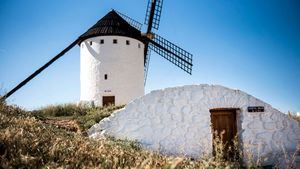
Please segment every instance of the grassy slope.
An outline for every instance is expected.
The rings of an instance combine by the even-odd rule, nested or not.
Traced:
[[[65,105],[61,105],[49,106],[30,112],[32,115],[41,120],[51,124],[55,123],[56,125],[61,126],[63,126],[60,124],[56,122],[68,122],[72,123],[72,121],[76,123],[72,126],[70,126],[69,130],[73,131],[77,131],[77,130],[83,133],[93,125],[97,123],[104,118],[109,116],[113,111],[125,107],[123,106],[113,106],[105,107],[93,108],[81,106],[79,106],[72,104],[63,104]],[[65,127],[66,130],[68,126]]]
[[[55,168],[59,167],[68,168],[163,168],[235,168],[239,167],[238,161],[229,162],[219,158],[207,157],[196,161],[185,158],[166,157],[158,154],[141,149],[137,143],[133,142],[110,139],[104,140],[97,140],[89,139],[85,134],[85,130],[103,118],[109,116],[115,110],[122,107],[91,108],[79,107],[72,105],[51,106],[32,112],[27,112],[14,106],[9,106],[0,101],[0,168],[42,168],[46,167]],[[219,157],[222,157],[222,152],[220,152]]]
[[[136,143],[128,141],[123,141],[110,139],[99,141],[87,138],[80,133],[76,133],[64,130],[50,124],[46,124],[41,120],[27,112],[16,107],[8,106],[4,103],[0,103],[0,168],[37,168],[46,167],[55,168],[59,167],[68,168],[125,168],[127,167],[148,168],[171,168],[176,166],[178,167],[193,168],[198,166],[199,162],[192,162],[186,159],[180,158],[180,159],[163,156],[143,150]]]

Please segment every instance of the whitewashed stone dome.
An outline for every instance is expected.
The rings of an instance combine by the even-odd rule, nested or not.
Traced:
[[[212,135],[210,110],[217,108],[234,108],[238,109],[236,117],[237,121],[237,131],[244,155],[250,152],[255,156],[274,156],[278,152],[282,152],[282,147],[288,152],[294,152],[297,146],[300,142],[300,130],[298,122],[287,115],[273,108],[269,105],[258,99],[239,90],[234,90],[218,85],[204,85],[191,85],[179,87],[169,88],[162,90],[157,90],[150,93],[129,103],[125,108],[113,113],[110,117],[104,119],[99,123],[90,128],[88,132],[90,137],[96,138],[100,138],[104,136],[111,136],[122,139],[138,140],[144,147],[170,155],[184,155],[194,157],[198,157],[203,154],[210,154],[212,151]],[[248,112],[248,106],[260,106],[264,107],[264,112],[258,112],[252,113]]]

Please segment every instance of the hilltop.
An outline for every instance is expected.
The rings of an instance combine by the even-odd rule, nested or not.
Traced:
[[[143,150],[140,147],[137,143],[129,141],[109,139],[97,141],[86,137],[84,130],[93,123],[108,115],[114,110],[121,107],[91,108],[86,108],[69,105],[59,106],[51,106],[38,111],[30,112],[21,109],[16,106],[9,106],[2,102],[0,106],[0,168],[40,168],[45,167],[56,168],[60,167],[67,168],[127,168],[131,167],[140,168],[166,168],[185,167],[194,168],[199,166],[199,162],[194,162],[187,159],[167,157]],[[62,120],[72,122],[65,126],[60,123]],[[54,117],[50,118],[51,114]]]
[[[240,167],[238,160],[234,161],[227,161],[220,158],[221,156],[203,158],[198,160],[190,159],[183,157],[170,157],[157,154],[157,153],[144,150],[135,142],[110,138],[103,140],[94,140],[87,137],[85,131],[91,126],[105,117],[109,116],[113,111],[122,107],[117,107],[91,108],[73,105],[68,105],[50,106],[31,112],[23,110],[16,106],[10,106],[1,101],[0,106],[0,168],[40,168],[45,167],[56,168],[60,167],[65,168],[205,168],[214,167],[212,168],[222,167],[235,168]],[[259,167],[259,164],[253,164],[252,167]]]

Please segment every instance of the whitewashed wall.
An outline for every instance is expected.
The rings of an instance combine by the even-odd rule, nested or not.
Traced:
[[[130,103],[123,109],[114,113],[109,117],[103,120],[89,129],[89,135],[94,138],[100,138],[104,136],[113,136],[117,138],[125,139],[138,140],[144,146],[153,150],[160,151],[161,153],[173,155],[185,155],[194,157],[198,157],[202,154],[210,154],[212,149],[211,119],[209,110],[215,108],[240,108],[237,115],[238,131],[240,140],[245,155],[250,153],[256,156],[266,156],[273,157],[268,153],[282,152],[282,147],[289,152],[294,152],[297,144],[300,144],[300,130],[298,122],[287,117],[287,115],[282,113],[256,98],[241,91],[231,89],[216,85],[192,85],[188,86],[178,87],[154,91]],[[257,113],[251,113],[247,112],[247,106],[265,106],[265,112]],[[272,163],[273,158],[268,158]]]
[[[80,95],[80,100],[83,102],[87,101],[88,102],[94,101],[95,105],[102,106],[102,96],[115,96],[115,101],[116,105],[121,105],[126,104],[134,99],[144,95],[144,43],[132,38],[119,36],[100,36],[85,40],[80,45],[80,85],[81,90]],[[108,79],[104,81],[104,74],[108,74]],[[118,43],[113,45],[113,39],[117,39]],[[100,44],[100,39],[104,39],[104,44]],[[130,40],[130,45],[126,45],[126,40]],[[90,45],[90,41],[92,41],[92,45]]]

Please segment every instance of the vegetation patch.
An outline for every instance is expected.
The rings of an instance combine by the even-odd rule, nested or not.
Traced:
[[[183,157],[176,157],[164,156],[154,152],[147,151],[141,148],[139,144],[135,142],[126,140],[116,140],[112,138],[108,138],[104,140],[96,140],[86,137],[83,133],[90,126],[111,114],[113,111],[123,107],[88,108],[84,107],[78,107],[75,105],[62,105],[58,108],[54,106],[49,107],[32,112],[28,112],[21,109],[16,106],[8,106],[5,102],[0,102],[0,168],[241,168],[241,159],[239,154],[233,159],[228,159],[224,158],[225,153],[222,144],[216,144],[215,149],[216,155],[213,157],[208,155],[196,160]],[[249,165],[248,168],[261,168],[260,163],[252,163],[255,165]],[[69,129],[77,125],[77,131]]]
[[[155,153],[143,150],[136,142],[110,139],[102,140],[94,140],[84,136],[80,133],[71,132],[51,124],[47,124],[42,120],[27,112],[15,106],[9,106],[2,102],[0,104],[0,168],[60,168],[123,168],[171,168],[187,166],[191,168],[197,167],[198,163],[190,161],[185,158],[180,158],[180,162],[175,158],[163,156]],[[112,110],[109,107],[105,110]]]
[[[61,105],[52,105],[36,110],[30,112],[32,115],[38,119],[43,121],[48,124],[52,124],[57,126],[57,127],[65,129],[71,131],[86,133],[86,130],[90,128],[93,125],[97,123],[104,118],[107,117],[113,113],[114,111],[124,107],[125,106],[116,106],[98,107],[82,106],[74,104],[65,104]]]

